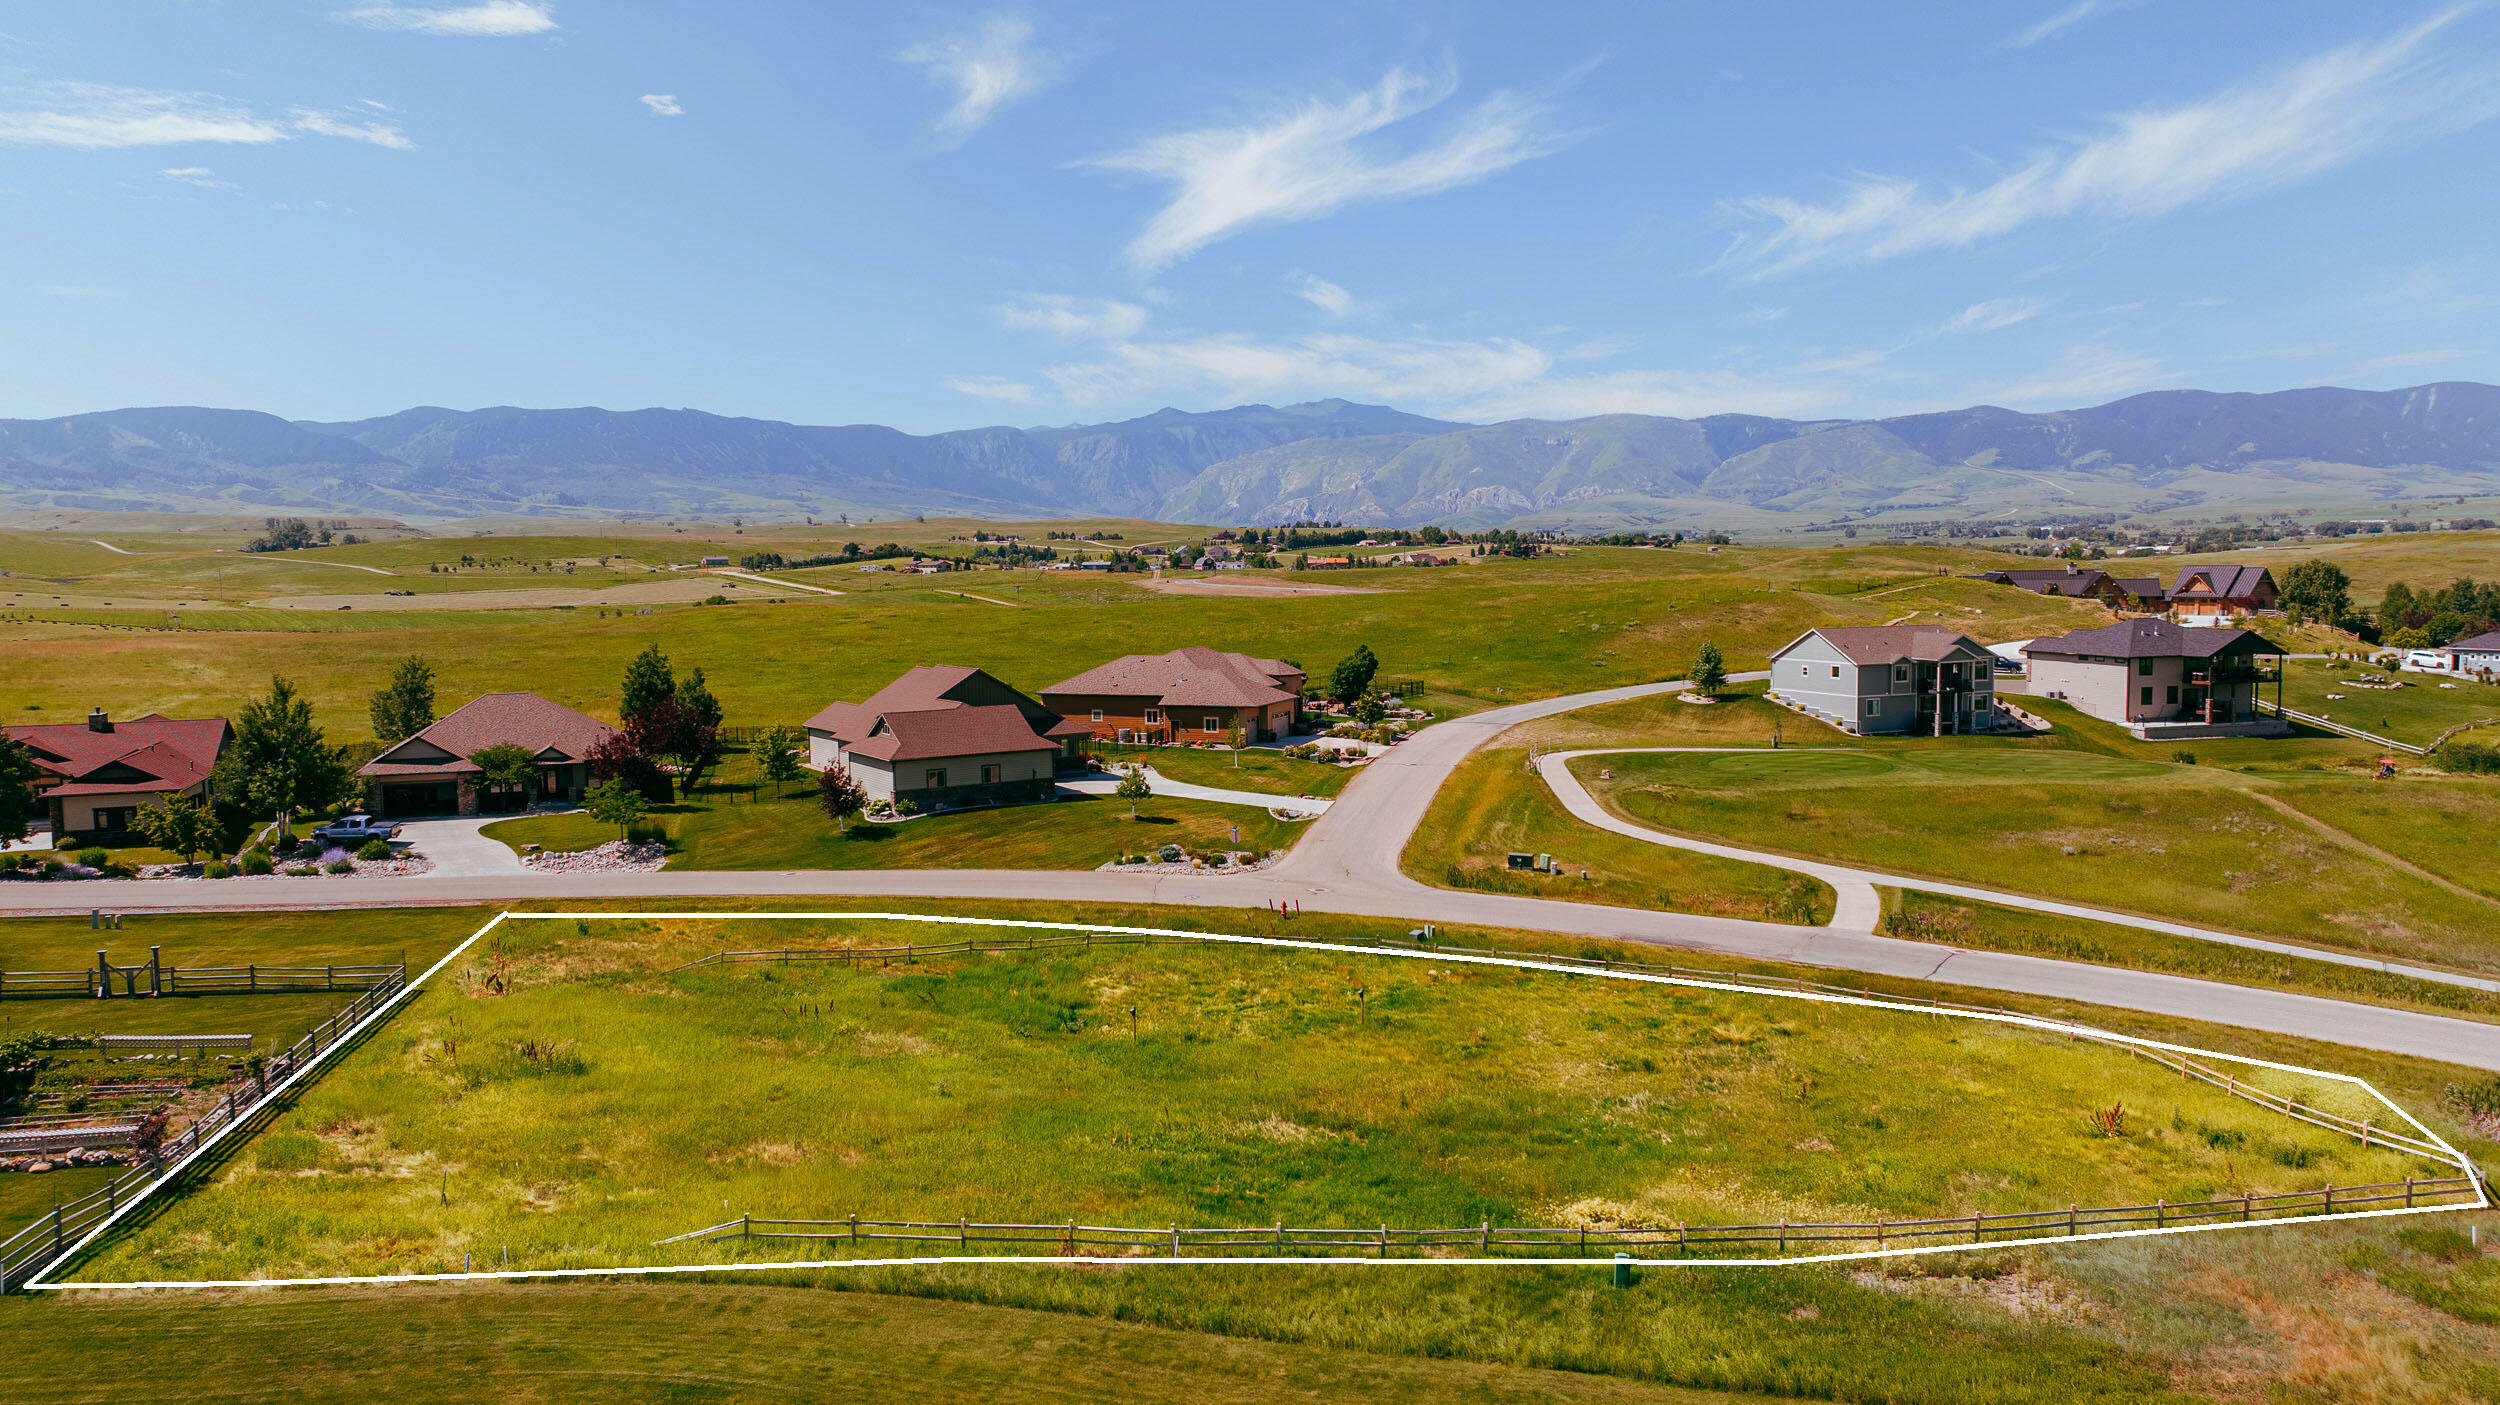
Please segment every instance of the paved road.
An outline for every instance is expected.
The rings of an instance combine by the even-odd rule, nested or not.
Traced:
[[[1583,823],[1653,844],[1746,861],[1815,877],[1834,887],[1838,900],[1831,927],[1856,932],[1872,931],[1881,914],[1878,884],[2169,934],[2500,994],[2500,980],[2393,962],[2361,954],[2254,937],[2089,906],[1916,877],[1857,868],[1689,838],[1641,826],[1607,810],[1571,772],[1567,763],[1578,757],[1666,753],[1715,753],[1755,749],[1686,747],[1682,748],[1612,748],[1546,753],[1536,758],[1539,771],[1567,810]]]
[[[1142,874],[958,870],[598,873],[404,879],[337,877],[301,880],[300,897],[223,883],[0,883],[0,913],[172,910],[249,907],[339,907],[567,900],[592,905],[621,900],[721,897],[944,899],[983,898],[1259,909],[1282,900],[1313,910],[1437,924],[1525,929],[1688,949],[2067,1000],[2291,1035],[2500,1070],[2500,1025],[2160,974],[2004,953],[1964,951],[1870,934],[1424,887],[1399,872],[1398,857],[1440,786],[1469,754],[1514,724],[1582,707],[1676,690],[1684,684],[1669,682],[1548,699],[1436,724],[1365,767],[1277,868],[1254,874]]]

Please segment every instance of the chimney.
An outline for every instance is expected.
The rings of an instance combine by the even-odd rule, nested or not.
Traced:
[[[2071,575],[2079,574],[2079,567],[2074,561],[2070,560],[2066,562],[2064,567],[2066,574]]]
[[[109,733],[114,729],[106,712],[100,708],[92,708],[87,720],[88,730],[95,733]]]

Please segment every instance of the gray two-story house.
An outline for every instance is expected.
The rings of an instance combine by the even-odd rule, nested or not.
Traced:
[[[2275,656],[2278,709],[2282,647],[2253,631],[2234,627],[2194,627],[2139,617],[2113,625],[2030,641],[2022,650],[2028,665],[2028,691],[2034,696],[2065,701],[2085,713],[2123,726],[2140,739],[2284,734],[2290,724],[2258,713],[2262,657]]]
[[[1992,730],[2001,725],[1994,694],[1994,655],[1970,636],[1930,626],[1827,627],[1810,631],[1771,655],[1770,697],[1851,733],[1869,735],[1939,735]]]

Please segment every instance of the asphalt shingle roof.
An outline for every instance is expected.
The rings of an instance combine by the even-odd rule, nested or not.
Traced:
[[[464,759],[488,747],[506,743],[520,745],[535,754],[553,753],[576,762],[617,729],[576,710],[528,692],[484,694],[385,751],[357,774],[376,777],[461,774],[477,769]],[[448,753],[457,760],[399,755],[404,751],[421,752],[430,747]]]
[[[861,755],[892,761],[1055,749],[1059,736],[1085,734],[1088,729],[1065,719],[980,669],[958,666],[915,667],[861,703],[836,702],[819,711],[807,724],[809,730],[826,733]]]
[[[152,713],[142,718],[112,722],[109,731],[92,731],[87,723],[16,725],[0,728],[7,736],[30,747],[40,769],[65,781],[45,793],[56,795],[150,794],[184,791],[206,779],[230,739],[230,727],[225,719],[172,719]],[[117,763],[141,774],[147,779],[89,780]]]
[[[2282,647],[2248,629],[2186,627],[2163,620],[2139,618],[2108,626],[2030,641],[2022,650],[2027,655],[2084,656],[2125,659],[2152,658],[2213,658],[2232,653],[2284,653]]]
[[[1192,646],[1164,654],[1125,656],[1042,690],[1045,698],[1053,695],[1143,697],[1167,706],[1250,707],[1293,701],[1299,694],[1278,685],[1278,678],[1301,678],[1301,670],[1286,662]]]
[[[1943,661],[1961,651],[1964,657],[1988,658],[1987,648],[1963,633],[1938,628],[1917,626],[1870,626],[1862,627],[1829,627],[1813,630],[1773,656],[1777,658],[1808,636],[1820,636],[1855,664],[1880,665],[1908,659],[1925,662]]]

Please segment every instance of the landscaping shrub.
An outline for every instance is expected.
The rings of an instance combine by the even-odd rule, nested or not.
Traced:
[[[666,831],[663,825],[655,823],[629,825],[626,830],[626,838],[630,843],[643,844],[666,842]]]
[[[224,861],[211,860],[204,866],[203,877],[210,879],[223,879],[231,876],[232,870]]]
[[[66,867],[65,862],[57,856],[45,856],[40,863],[40,869],[44,877],[49,878],[58,876]]]
[[[242,874],[257,876],[272,873],[274,865],[271,858],[265,851],[256,848],[245,851],[240,857],[239,867]]]
[[[2492,744],[2460,741],[2447,744],[2434,753],[2431,759],[2444,771],[2461,774],[2500,774],[2500,747]]]
[[[83,866],[100,870],[106,867],[111,860],[110,852],[100,847],[89,847],[78,851],[77,862]]]
[[[324,870],[333,874],[348,874],[353,872],[355,867],[354,860],[343,853],[323,865]]]
[[[391,859],[393,852],[387,840],[380,838],[375,838],[368,841],[357,850],[356,857],[369,862],[376,862]]]

